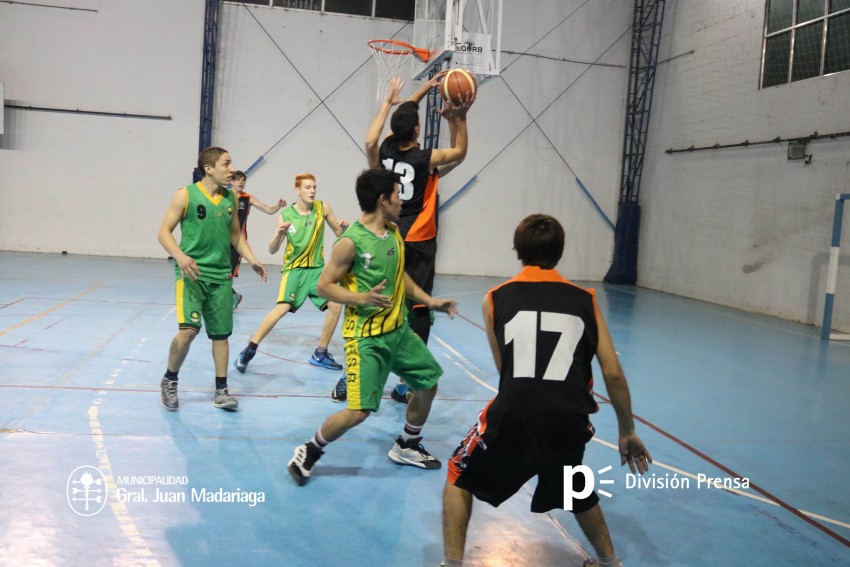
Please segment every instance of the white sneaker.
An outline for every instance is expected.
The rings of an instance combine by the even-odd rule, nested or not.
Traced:
[[[400,435],[396,439],[394,445],[388,453],[388,457],[393,461],[402,465],[408,465],[430,470],[441,469],[441,462],[430,454],[421,444],[422,437],[411,438],[407,443],[403,441]]]

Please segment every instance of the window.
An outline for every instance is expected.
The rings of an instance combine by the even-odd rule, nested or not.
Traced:
[[[761,88],[783,84],[850,69],[850,0],[767,0],[761,74]]]
[[[318,11],[329,13],[338,13],[410,21],[414,21],[415,0],[241,0],[229,0],[233,3],[239,4],[243,2],[246,4],[289,8]]]

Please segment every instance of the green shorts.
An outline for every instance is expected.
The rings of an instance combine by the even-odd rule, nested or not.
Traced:
[[[297,311],[308,297],[320,312],[327,309],[328,300],[317,295],[317,284],[323,268],[298,268],[283,271],[277,304],[285,303],[291,305],[291,313]]]
[[[397,373],[413,391],[426,390],[434,387],[443,373],[442,368],[424,343],[405,322],[401,327],[382,336],[347,340],[345,346],[348,408],[354,410],[378,410],[385,385],[390,372]]]
[[[202,320],[208,336],[212,340],[226,339],[231,335],[233,327],[233,314],[232,281],[228,279],[227,283],[213,283],[205,281],[184,278],[176,280],[176,311],[179,328],[200,329]]]

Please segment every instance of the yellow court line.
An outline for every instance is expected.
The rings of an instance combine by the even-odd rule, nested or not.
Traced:
[[[1,336],[17,328],[25,325],[42,317],[55,310],[60,308],[97,289],[101,287],[104,284],[99,284],[89,289],[84,291],[65,301],[43,312],[4,330],[0,332],[0,336]]]

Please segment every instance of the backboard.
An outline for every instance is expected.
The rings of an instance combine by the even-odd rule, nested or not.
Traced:
[[[430,50],[428,62],[413,61],[412,78],[417,80],[427,77],[432,69],[443,66],[446,61],[449,68],[463,68],[474,74],[480,84],[498,75],[500,71],[502,0],[416,0],[414,18],[413,45]]]

